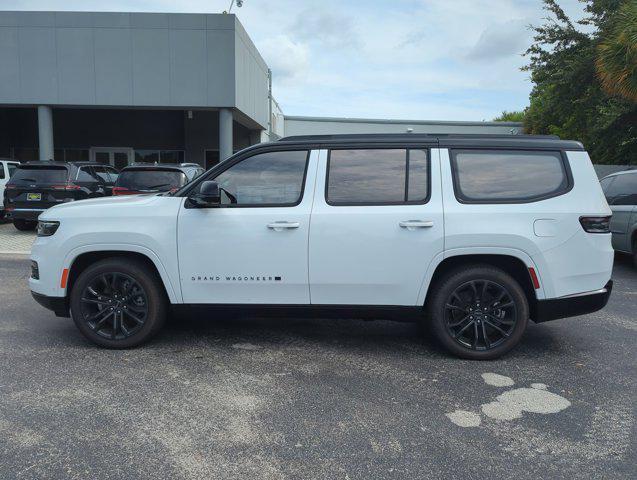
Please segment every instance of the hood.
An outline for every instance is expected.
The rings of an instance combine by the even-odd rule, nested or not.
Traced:
[[[58,216],[59,214],[79,212],[79,209],[103,208],[103,207],[116,209],[137,206],[142,206],[156,202],[158,195],[141,195],[113,196],[82,200],[65,203],[54,206],[45,211],[41,216],[45,218]]]

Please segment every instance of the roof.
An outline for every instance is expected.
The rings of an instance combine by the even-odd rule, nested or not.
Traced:
[[[612,173],[602,178],[605,178],[622,175],[627,174],[637,174],[637,169],[628,169],[630,170],[625,170],[617,172]]]
[[[83,166],[100,166],[113,167],[110,165],[98,162],[82,161],[72,161],[68,162],[62,161],[58,161],[42,160],[40,161],[30,161],[25,163],[21,163],[20,166],[37,166],[35,167],[44,166],[60,166],[65,167],[70,166],[74,166],[78,167]]]
[[[181,171],[193,168],[204,168],[199,165],[191,163],[178,164],[160,163],[134,163],[136,164],[129,165],[123,168],[121,171],[128,170],[140,170],[144,169],[167,170],[176,170]]]
[[[556,136],[542,135],[507,135],[485,134],[431,134],[405,133],[403,134],[352,134],[330,135],[309,135],[284,137],[276,143],[298,144],[324,146],[328,145],[363,144],[399,144],[447,147],[510,148],[584,150],[580,142],[560,139]]]

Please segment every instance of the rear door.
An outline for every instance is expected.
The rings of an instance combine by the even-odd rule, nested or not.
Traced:
[[[323,150],[320,157],[314,206],[312,212],[309,251],[310,292],[312,304],[335,305],[395,305],[412,306],[417,304],[418,296],[427,268],[434,257],[443,251],[444,227],[438,150],[423,147],[354,148]]]
[[[63,165],[21,165],[16,170],[6,188],[6,205],[16,210],[41,211],[63,202],[72,193],[65,189],[69,179],[69,169]]]

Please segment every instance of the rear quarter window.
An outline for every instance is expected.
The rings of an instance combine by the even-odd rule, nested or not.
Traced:
[[[476,150],[464,149],[451,151],[451,158],[455,192],[458,200],[465,203],[525,203],[553,197],[567,192],[571,186],[570,174],[565,159],[559,151]]]

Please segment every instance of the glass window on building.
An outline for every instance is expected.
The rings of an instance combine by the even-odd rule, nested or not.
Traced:
[[[135,150],[135,163],[159,163],[159,150]]]

